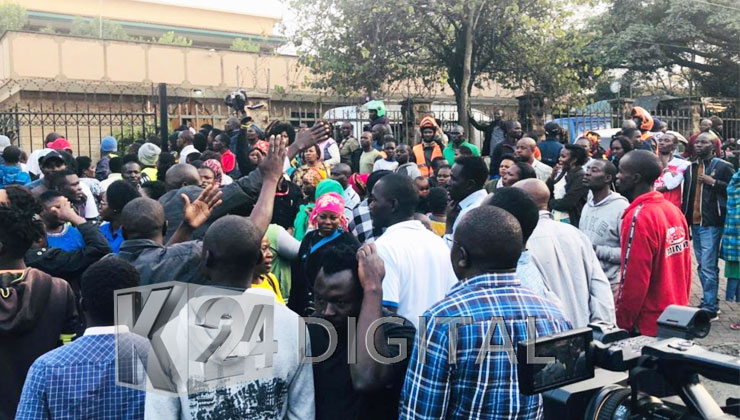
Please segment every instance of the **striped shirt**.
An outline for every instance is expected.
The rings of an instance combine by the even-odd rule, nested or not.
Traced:
[[[536,319],[536,336],[546,336],[570,329],[570,324],[557,306],[522,286],[514,272],[479,275],[457,283],[445,298],[426,311],[426,338],[424,343],[419,343],[419,334],[413,350],[401,396],[399,419],[537,419],[542,417],[542,401],[540,395],[526,396],[519,393],[517,367],[510,362],[506,352],[488,352],[478,364],[476,360],[489,329],[493,327],[490,346],[503,344],[502,331],[494,326],[503,322],[514,350],[519,341],[529,339],[526,328],[528,316]],[[469,317],[464,324],[457,324],[456,353],[449,355],[449,320],[445,321],[442,317]],[[419,348],[426,345],[426,361],[420,361]]]

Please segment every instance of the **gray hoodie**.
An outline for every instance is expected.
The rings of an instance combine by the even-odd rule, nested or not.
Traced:
[[[624,211],[629,205],[628,200],[616,192],[612,192],[599,203],[594,203],[593,197],[589,193],[589,199],[583,209],[580,222],[579,229],[587,235],[593,244],[595,252],[608,279],[611,284],[619,283],[621,258],[620,236],[622,216]]]

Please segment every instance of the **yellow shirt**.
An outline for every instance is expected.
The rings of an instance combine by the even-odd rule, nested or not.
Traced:
[[[446,222],[440,222],[432,220],[431,221],[431,227],[434,233],[441,237],[445,236],[446,228]]]
[[[257,284],[253,284],[252,287],[260,288],[265,289],[271,291],[275,294],[275,298],[278,303],[285,305],[285,302],[283,298],[280,290],[279,281],[276,276],[272,273],[268,273],[268,274],[260,276],[261,282]]]

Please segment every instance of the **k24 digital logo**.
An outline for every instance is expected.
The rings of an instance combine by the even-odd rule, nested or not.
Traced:
[[[277,351],[277,343],[274,339],[274,297],[264,294],[176,282],[170,282],[119,290],[115,292],[116,338],[116,384],[123,386],[170,395],[189,394],[272,376],[273,357]]]

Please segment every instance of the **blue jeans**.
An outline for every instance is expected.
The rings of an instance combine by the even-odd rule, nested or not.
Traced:
[[[726,297],[727,302],[740,302],[740,279],[736,278],[727,278]]]
[[[719,278],[718,257],[721,237],[724,227],[692,225],[692,230],[694,250],[697,259],[698,267],[698,274],[703,289],[702,308],[712,312],[717,312],[719,308],[718,303],[718,292]]]

